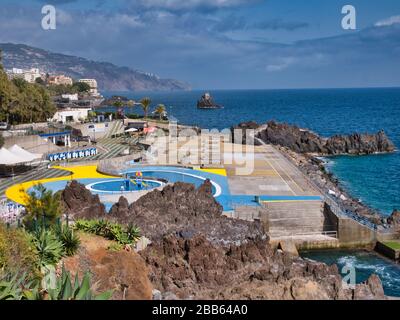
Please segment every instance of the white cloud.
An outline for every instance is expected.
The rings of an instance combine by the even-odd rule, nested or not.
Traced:
[[[396,24],[400,24],[400,15],[396,15],[398,16],[392,16],[388,18],[381,20],[375,23],[375,26],[380,27],[386,26],[390,26]]]
[[[144,6],[150,8],[163,8],[171,10],[178,10],[196,8],[218,8],[231,7],[243,4],[247,4],[252,2],[256,2],[259,0],[140,0],[140,3]]]
[[[295,63],[297,59],[293,57],[284,57],[279,59],[277,59],[279,60],[275,63],[267,65],[266,68],[267,72],[278,72],[286,69],[290,66]]]

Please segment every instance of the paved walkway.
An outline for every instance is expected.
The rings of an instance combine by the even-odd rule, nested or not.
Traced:
[[[12,186],[12,185],[19,184],[33,180],[40,180],[45,179],[63,177],[68,176],[71,174],[67,171],[51,168],[50,170],[47,165],[43,165],[38,168],[21,175],[17,176],[13,178],[4,178],[0,179],[0,197],[4,196],[6,189]]]

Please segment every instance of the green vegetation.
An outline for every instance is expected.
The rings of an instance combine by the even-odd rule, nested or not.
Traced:
[[[45,227],[53,226],[59,219],[61,215],[60,197],[60,193],[53,194],[52,190],[48,190],[41,184],[37,184],[39,185],[34,186],[33,191],[29,192],[25,200],[25,207],[27,214],[24,220],[24,223],[27,228],[31,230],[35,229],[38,223]]]
[[[400,242],[398,241],[388,241],[383,243],[385,244],[385,245],[392,249],[396,250],[400,250]]]
[[[2,276],[0,272],[0,300],[21,300],[25,299],[34,300],[40,300],[39,292],[37,282],[31,281],[26,277],[26,274],[22,274],[16,273],[15,274],[9,273]]]
[[[146,118],[148,113],[149,108],[151,104],[151,99],[149,97],[145,97],[141,99],[140,103],[142,107],[144,114],[144,118]]]
[[[32,236],[23,229],[17,229],[7,228],[4,224],[0,223],[0,272],[11,273],[21,272],[29,274],[30,278],[32,279],[40,277],[38,259],[38,253],[34,245]]]
[[[156,108],[155,113],[159,115],[159,120],[161,121],[164,114],[165,114],[166,108],[164,104],[159,104]]]
[[[48,89],[53,96],[58,96],[64,94],[71,94],[80,93],[82,94],[90,92],[90,87],[87,83],[79,82],[75,82],[71,85],[50,85],[49,84]]]
[[[73,229],[71,228],[66,224],[59,224],[55,226],[55,231],[58,238],[62,243],[63,245],[64,251],[67,256],[72,256],[78,251],[80,244],[80,240],[79,236],[75,233]]]
[[[53,231],[44,229],[45,228],[39,228],[35,233],[33,240],[35,246],[38,253],[38,262],[41,269],[45,268],[49,269],[49,267],[57,264],[65,254],[63,243],[60,241]]]
[[[63,257],[75,255],[80,245],[80,239],[68,225],[60,223],[60,199],[59,194],[54,194],[39,184],[28,196],[26,208],[29,216],[24,220],[23,228],[12,228],[0,223],[0,300],[7,299],[20,300],[24,299],[35,300],[80,300],[109,299],[112,294],[111,290],[95,296],[90,286],[90,274],[86,272],[80,284],[77,275],[73,284],[70,273],[64,269],[60,278],[56,274],[56,267]],[[126,229],[121,236],[115,226],[112,232],[122,239],[132,239],[135,229]]]
[[[108,300],[111,298],[113,291],[107,291],[99,295],[94,295],[91,288],[90,279],[90,275],[87,271],[84,276],[81,283],[79,283],[78,275],[75,276],[74,284],[72,284],[71,277],[70,273],[63,268],[62,276],[57,279],[55,288],[48,290],[48,299],[51,300]]]
[[[4,139],[3,135],[0,133],[0,148],[2,148],[3,147],[5,142]]]
[[[0,65],[0,121],[5,121],[12,124],[27,123],[45,121],[54,115],[56,108],[51,100],[49,93],[44,87],[38,84],[32,84],[28,83],[22,79],[17,78],[10,81],[5,73],[1,64]]]
[[[96,295],[93,292],[90,276],[90,272],[86,272],[81,282],[79,282],[78,275],[75,276],[74,282],[72,284],[71,275],[63,266],[61,275],[57,278],[55,280],[53,285],[49,287],[46,285],[41,284],[36,281],[29,281],[26,277],[26,275],[17,273],[13,274],[0,275],[0,300],[109,300],[114,292],[109,291]]]
[[[89,233],[95,234],[117,242],[122,245],[130,245],[134,244],[139,240],[140,236],[140,229],[132,225],[125,227],[120,224],[111,222],[106,220],[94,220],[76,220],[74,227],[79,230]]]

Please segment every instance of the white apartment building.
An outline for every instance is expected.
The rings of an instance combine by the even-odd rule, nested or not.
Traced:
[[[21,78],[30,83],[34,83],[35,82],[37,78],[41,78],[42,76],[39,69],[37,68],[32,68],[28,70],[21,69],[17,68],[13,68],[7,72],[10,78]]]
[[[90,94],[95,97],[100,95],[98,91],[98,87],[97,82],[95,79],[80,79],[79,82],[86,83],[90,86]]]
[[[60,122],[64,124],[70,122],[79,122],[79,121],[87,119],[89,111],[91,111],[91,108],[67,108],[65,109],[61,109],[57,111],[54,115],[52,119],[52,121]]]
[[[68,99],[70,101],[78,101],[79,99],[79,97],[77,93],[75,94],[63,94],[60,96],[64,99]]]

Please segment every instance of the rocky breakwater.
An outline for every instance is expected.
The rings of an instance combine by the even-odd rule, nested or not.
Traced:
[[[396,209],[392,212],[392,214],[387,218],[387,222],[399,235],[400,233],[400,210]]]
[[[199,189],[190,184],[180,183],[166,186],[162,191],[153,190],[130,205],[122,196],[107,215],[100,209],[96,217],[115,220],[121,223],[133,223],[141,228],[142,233],[153,241],[145,250],[139,253],[146,266],[142,271],[149,279],[153,287],[153,298],[162,299],[385,299],[380,279],[373,274],[365,283],[359,284],[354,288],[346,288],[336,267],[290,255],[280,250],[273,249],[260,223],[231,219],[221,215],[222,209],[212,195],[212,185],[208,180]],[[100,267],[106,275],[112,278],[114,270],[112,265],[105,264]],[[79,189],[72,182],[66,189],[73,193]],[[81,200],[81,207],[86,208],[85,197],[80,197],[74,204]],[[132,288],[129,293],[133,298],[137,296]],[[89,217],[96,216],[85,210]],[[124,274],[128,275],[130,270],[125,270]],[[104,259],[97,262],[103,265]],[[141,272],[135,268],[133,272]],[[125,281],[125,277],[117,281]],[[122,254],[117,259],[123,259]],[[75,210],[80,210],[78,205]]]
[[[323,161],[317,156],[348,155],[365,155],[369,154],[391,152],[395,151],[395,146],[383,131],[373,134],[362,134],[356,133],[349,135],[336,135],[328,138],[320,136],[310,130],[304,129],[284,123],[278,123],[274,121],[270,121],[266,124],[258,127],[255,131],[255,136],[259,139],[266,143],[274,145],[285,155],[295,163],[300,170],[304,173],[321,189],[333,196],[344,210],[348,210],[360,216],[368,219],[372,222],[379,225],[388,223],[389,222],[376,211],[366,206],[357,199],[352,198],[339,184],[338,180],[330,173],[326,169]]]
[[[284,123],[278,123],[274,121],[269,121],[267,125],[257,132],[256,136],[266,143],[286,147],[295,152],[300,153],[315,153],[319,155],[359,155],[386,152],[392,152],[396,149],[394,145],[387,136],[383,130],[375,134],[362,134],[356,133],[349,135],[337,135],[327,138],[322,137],[306,129]]]

